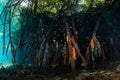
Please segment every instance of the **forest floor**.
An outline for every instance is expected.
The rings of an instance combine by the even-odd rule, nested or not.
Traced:
[[[66,73],[62,73],[62,70],[61,73],[57,74],[53,72],[52,72],[49,74],[41,74],[38,72],[39,71],[32,68],[34,67],[28,67],[22,66],[25,68],[21,68],[21,66],[18,66],[18,65],[7,68],[3,67],[0,68],[0,80],[120,80],[120,65],[118,60],[117,62],[107,63],[105,63],[107,64],[103,66],[105,67],[101,67],[96,69],[83,69],[76,71],[76,73],[74,74],[70,72]]]

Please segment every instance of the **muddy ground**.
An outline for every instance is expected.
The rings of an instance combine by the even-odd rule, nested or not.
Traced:
[[[59,69],[57,73],[56,70],[52,71],[51,72],[47,74],[43,74],[36,69],[32,67],[21,66],[15,65],[11,67],[5,68],[6,67],[1,67],[0,72],[0,80],[120,80],[120,67],[119,60],[118,62],[112,63],[105,63],[107,64],[103,66],[105,67],[98,67],[95,69],[89,69],[83,68],[79,70],[78,69],[74,75],[71,71],[67,72],[64,70],[65,71],[60,70]]]

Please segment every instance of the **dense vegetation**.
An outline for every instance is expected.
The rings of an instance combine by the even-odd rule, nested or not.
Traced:
[[[5,44],[5,37],[7,33],[10,39],[6,49],[3,45],[3,55],[6,51],[6,57],[7,55],[7,51],[10,45],[11,49],[11,52],[13,57],[13,61],[14,63],[16,59],[19,63],[24,64],[34,64],[39,67],[41,66],[44,67],[49,67],[45,65],[49,65],[53,64],[52,66],[56,64],[60,65],[63,64],[67,65],[68,62],[69,64],[69,59],[72,58],[71,54],[71,46],[73,46],[70,41],[72,36],[74,36],[76,42],[88,66],[91,65],[95,66],[96,61],[98,62],[109,61],[113,61],[115,56],[116,56],[119,46],[116,41],[111,47],[110,42],[110,38],[114,41],[118,40],[119,32],[119,24],[116,19],[120,20],[119,13],[119,5],[120,1],[118,0],[14,0],[9,0],[3,10],[0,16],[0,17],[3,22],[2,26],[3,32],[3,44],[4,46]],[[90,42],[91,42],[92,36],[96,37],[98,42],[99,42],[101,52],[98,55],[99,51],[98,49],[97,54],[92,54],[91,48],[88,50],[87,47],[88,47]],[[79,53],[77,56],[77,61],[72,60],[71,62],[70,62],[73,69],[76,61],[77,65],[81,63],[81,60],[79,56],[78,57]],[[90,51],[89,54],[90,60],[88,57],[87,51],[88,51]],[[65,58],[67,63],[63,63]],[[66,52],[63,51],[65,50]]]

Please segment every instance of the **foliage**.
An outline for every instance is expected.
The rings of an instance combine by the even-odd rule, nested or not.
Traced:
[[[71,15],[75,13],[82,12],[86,12],[90,9],[88,8],[94,8],[92,9],[96,8],[100,8],[101,6],[105,6],[105,0],[39,0],[37,9],[37,13],[44,13],[48,12],[48,16],[52,17],[56,14],[64,15],[62,14],[70,16]],[[31,7],[34,7],[34,3],[33,6]],[[33,10],[35,9],[33,8],[32,8]]]
[[[9,8],[7,8],[9,12],[11,13],[12,12],[13,13],[11,17],[13,21],[14,19],[16,22],[16,19],[14,17],[15,14],[14,13],[17,13],[17,10],[14,10],[14,8],[19,10],[20,13],[18,19],[19,28],[17,24],[13,24],[15,23],[13,22],[9,24],[13,25],[9,27],[11,28],[15,27],[14,28],[15,31],[9,30],[10,34],[9,36],[12,36],[13,43],[18,44],[18,40],[22,38],[21,47],[21,49],[24,45],[28,50],[33,50],[30,52],[36,54],[36,52],[38,52],[41,47],[42,42],[44,42],[44,39],[48,38],[48,34],[50,38],[52,37],[52,41],[54,37],[53,36],[50,36],[54,34],[54,31],[58,32],[58,34],[56,37],[57,37],[61,36],[59,34],[62,33],[62,37],[63,37],[63,33],[65,33],[64,24],[61,17],[67,18],[67,16],[71,17],[75,14],[80,12],[81,13],[90,13],[89,16],[91,16],[94,14],[92,13],[100,13],[105,11],[106,0],[38,0],[38,2],[36,3],[37,0],[25,0],[25,2],[22,0],[19,1],[21,2],[17,1],[15,5],[11,5],[10,7],[7,5]],[[26,3],[27,5],[25,6],[21,6],[22,2]],[[20,7],[21,8],[20,10],[16,7]],[[11,4],[14,4],[12,1]],[[29,53],[27,50],[26,53]],[[73,23],[69,23],[70,25]],[[107,2],[110,4],[112,3]],[[91,17],[88,17],[88,18],[89,19]],[[86,23],[88,24],[87,20]],[[91,25],[94,26],[92,23]],[[34,6],[38,5],[37,6],[37,7]],[[9,9],[13,10],[11,11]],[[14,35],[11,34],[14,33]],[[93,21],[91,22],[93,23]],[[84,21],[83,23],[85,23]],[[68,19],[69,21],[69,18]],[[79,26],[79,23],[78,24]]]

